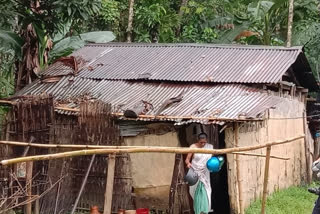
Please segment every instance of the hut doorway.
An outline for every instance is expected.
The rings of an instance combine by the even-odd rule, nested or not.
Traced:
[[[211,173],[211,177],[212,197],[211,196],[212,209],[214,210],[213,214],[229,214],[230,212],[230,207],[228,189],[228,185],[227,164],[227,159],[226,155],[223,155],[224,159],[225,157],[225,162],[221,170],[217,173]],[[215,146],[215,149],[221,149],[225,148],[225,143],[224,139],[225,139],[224,131],[218,135],[218,142]]]

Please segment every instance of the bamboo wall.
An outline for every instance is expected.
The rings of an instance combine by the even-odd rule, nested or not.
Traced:
[[[274,109],[270,109],[268,118],[265,122],[242,123],[239,125],[238,146],[246,146],[255,145],[277,140],[281,140],[299,135],[304,133],[304,121],[303,114],[305,105],[297,100],[293,100],[283,99],[285,100]],[[237,177],[236,160],[236,155],[229,154],[227,157],[230,202],[232,213],[240,213],[240,203],[242,209],[241,213],[252,202],[262,196],[265,158],[246,156],[239,156],[239,177]],[[287,161],[275,159],[271,159],[270,164],[268,191],[269,194],[277,190],[286,188],[293,185],[299,185],[306,180],[306,159],[304,138],[291,143],[272,147],[271,154],[291,158]],[[226,147],[234,147],[236,143],[234,133],[235,127],[226,129],[225,134]],[[255,150],[256,153],[262,154],[266,153],[265,149]],[[241,192],[239,199],[239,188]]]
[[[81,102],[80,107],[80,114],[78,117],[65,115],[55,114],[53,108],[53,99],[49,96],[41,97],[29,97],[22,99],[13,106],[5,122],[3,131],[5,140],[12,140],[28,142],[33,137],[35,142],[59,144],[79,144],[122,145],[123,139],[119,137],[119,129],[110,113],[111,108],[108,104],[104,104],[99,102]],[[88,168],[91,157],[87,156],[75,158],[67,158],[55,160],[34,162],[33,166],[32,195],[36,195],[36,187],[40,187],[40,194],[49,189],[51,190],[40,199],[40,213],[46,214],[57,213],[68,213],[72,208],[78,194],[86,172]],[[103,210],[108,159],[106,155],[97,155],[93,163],[83,192],[81,196],[77,207],[84,211],[88,211],[90,206],[97,205]],[[132,209],[131,193],[132,189],[131,169],[129,164],[131,158],[126,154],[116,156],[116,163],[112,209],[113,213],[117,213],[119,208]],[[14,194],[18,186],[8,174],[13,173],[15,167],[4,167],[0,166],[0,194],[4,197],[8,197]],[[14,157],[21,156],[26,149],[22,147],[10,147],[6,146],[0,148],[0,154],[4,157]],[[30,148],[26,155],[54,153],[62,150],[52,149]],[[9,199],[5,207],[9,208],[20,201]],[[58,181],[56,186],[52,187],[50,186]],[[25,185],[23,180],[21,180],[22,185]],[[5,209],[2,205],[1,209]]]

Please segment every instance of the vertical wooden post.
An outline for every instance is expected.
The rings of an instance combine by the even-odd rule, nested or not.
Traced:
[[[40,214],[40,206],[39,197],[35,202],[35,208],[34,213],[36,214]],[[37,186],[37,196],[41,195],[40,194],[39,190],[39,186]]]
[[[180,162],[182,158],[182,155],[180,154],[176,154],[175,156],[175,160],[173,173],[172,178],[169,195],[169,214],[174,214],[175,194],[177,190],[178,183],[179,169]]]
[[[111,214],[112,205],[112,201],[113,187],[114,181],[115,163],[115,154],[110,154],[108,160],[107,180],[106,183],[105,199],[104,206],[104,210],[103,214]]]
[[[270,158],[271,150],[271,146],[268,146],[266,150],[266,154],[265,167],[264,177],[263,190],[262,203],[261,210],[261,214],[265,214],[265,209],[267,196],[268,190],[267,188],[268,184],[269,172]]]
[[[32,197],[32,176],[33,166],[33,162],[29,161],[31,162],[26,162],[26,182],[27,186],[26,184],[27,192],[27,198],[29,201]],[[32,204],[30,201],[27,205],[26,203],[26,214],[32,214]]]
[[[191,205],[189,201],[189,191],[188,185],[184,183],[184,177],[185,173],[184,166],[184,162],[183,155],[181,154],[176,154],[175,159],[175,161],[173,173],[170,190],[169,197],[169,214],[173,214],[178,211],[174,209],[176,208],[174,207],[179,207],[179,213],[190,213],[192,209],[191,210]],[[178,197],[175,197],[177,193]],[[174,199],[178,198],[178,201]]]
[[[305,152],[306,164],[306,169],[307,183],[310,184],[312,179],[311,165],[310,158],[310,149],[308,140],[307,135],[307,124],[306,113],[304,109],[303,116],[303,123],[304,137]]]
[[[240,166],[240,162],[239,158],[240,156],[239,154],[235,154],[236,164],[237,183],[238,189],[238,213],[243,214],[244,212],[243,206],[242,189],[241,179]],[[239,145],[239,124],[236,122],[234,126],[234,130],[235,146],[238,147]]]

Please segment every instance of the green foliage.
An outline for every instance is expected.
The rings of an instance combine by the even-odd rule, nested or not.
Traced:
[[[297,214],[312,213],[313,206],[316,199],[316,195],[312,194],[307,191],[307,187],[290,187],[290,188],[276,192],[267,198],[266,213],[279,214]],[[261,199],[251,204],[249,208],[246,210],[245,214],[255,214],[261,212]]]
[[[74,51],[82,47],[86,44],[90,42],[93,43],[106,43],[111,41],[115,39],[115,37],[112,32],[108,31],[97,31],[95,32],[91,32],[79,34],[80,35],[65,38],[55,43],[52,50],[49,52],[50,62],[51,62],[58,58],[62,56],[66,56],[70,54]]]
[[[133,32],[133,42],[164,42],[168,43],[175,42],[218,43],[230,44],[235,43],[234,38],[245,30],[258,34],[253,36],[243,38],[236,42],[243,44],[266,45],[284,45],[286,39],[288,12],[288,0],[187,0],[185,5],[181,7],[181,0],[135,0],[134,9]],[[40,7],[36,9],[30,7],[30,1],[18,0],[9,1],[0,0],[0,9],[3,14],[0,18],[0,42],[0,52],[6,50],[14,50],[15,55],[21,59],[21,48],[23,40],[12,31],[20,33],[29,24],[33,25],[39,40],[39,56],[40,64],[45,66],[44,57],[49,39],[53,40],[53,49],[49,54],[51,61],[60,56],[64,56],[81,47],[90,40],[102,42],[111,41],[113,37],[110,33],[102,33],[106,31],[113,31],[117,41],[126,41],[128,18],[128,0],[50,0],[40,1]],[[319,31],[319,2],[315,0],[295,0],[293,38],[293,45],[304,45],[307,56],[315,73],[319,73],[320,46]],[[88,39],[84,33],[94,31],[90,36],[95,39]]]
[[[182,30],[182,35],[180,39],[183,42],[214,42],[218,37],[218,26],[222,27],[228,24],[233,25],[237,21],[236,18],[237,13],[236,10],[234,15],[227,9],[230,9],[230,5],[228,1],[211,0],[207,0],[201,1],[192,0],[184,7],[181,9],[184,11],[184,15],[181,20]]]
[[[14,53],[13,51],[1,51],[0,49],[0,99],[7,97],[13,94],[14,92],[14,87],[13,83],[14,77],[14,62],[15,58]],[[8,107],[0,106],[0,126],[2,123],[2,121],[5,115],[8,111]],[[0,130],[0,134],[1,136],[1,132]],[[1,125],[0,128],[1,130]]]
[[[178,16],[175,10],[173,10],[171,1],[167,0],[160,0],[156,1],[144,1],[140,2],[136,5],[134,21],[134,37],[136,41],[141,42],[150,42],[154,41],[165,42],[171,42],[175,40],[175,29],[179,24]]]
[[[301,21],[296,24],[294,28],[293,43],[293,45],[304,45],[305,52],[309,62],[312,68],[313,73],[318,80],[319,80],[319,76],[320,68],[319,64],[320,60],[320,25],[319,21],[310,23],[310,21]]]
[[[6,97],[13,94],[14,90],[13,82],[14,74],[14,54],[12,51],[8,51],[6,52],[1,52],[0,55],[0,99]]]
[[[88,25],[87,31],[106,31],[104,30],[112,31],[116,36],[118,41],[125,41],[126,35],[127,24],[128,16],[128,1],[126,0],[101,0],[101,8],[99,12],[93,16],[91,18]]]
[[[21,59],[21,48],[24,42],[22,38],[18,35],[10,31],[0,30],[0,52],[5,53],[11,50],[14,55]]]

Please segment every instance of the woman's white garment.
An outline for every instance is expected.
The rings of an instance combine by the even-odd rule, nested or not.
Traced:
[[[207,161],[213,156],[210,154],[199,154],[195,153],[192,158],[192,162],[191,163],[192,167],[199,177],[198,181],[195,185],[191,186],[190,187],[189,191],[192,198],[193,199],[194,199],[194,195],[200,180],[204,185],[208,197],[209,207],[209,211],[211,208],[211,193],[212,191],[210,183],[210,173],[206,165]],[[206,143],[204,147],[202,148],[209,149],[213,149],[213,145]],[[191,148],[197,148],[194,144],[189,147]]]

